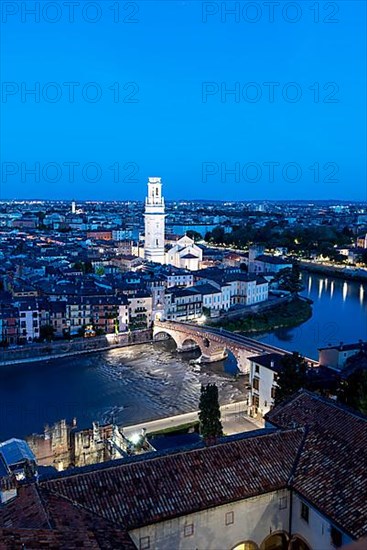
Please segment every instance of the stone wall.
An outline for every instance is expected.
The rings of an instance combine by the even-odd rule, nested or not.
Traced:
[[[22,363],[28,363],[42,361],[51,359],[95,352],[127,346],[151,341],[152,337],[152,333],[151,329],[144,329],[130,332],[93,337],[94,338],[77,338],[69,341],[65,340],[55,341],[48,343],[37,344],[33,343],[9,349],[4,348],[0,349],[0,366]]]

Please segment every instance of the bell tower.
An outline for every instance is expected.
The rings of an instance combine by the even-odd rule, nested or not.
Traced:
[[[148,181],[148,194],[145,201],[145,211],[144,215],[145,221],[145,235],[144,258],[148,261],[165,264],[165,208],[164,199],[162,196],[162,187],[161,178],[155,177],[150,177]]]

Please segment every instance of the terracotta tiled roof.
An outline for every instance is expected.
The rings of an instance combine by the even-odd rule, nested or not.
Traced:
[[[34,485],[20,487],[18,490],[18,496],[4,507],[0,514],[0,528],[4,528],[15,529],[19,528],[30,529],[46,529],[50,527],[49,519],[45,509],[38,493],[35,489]]]
[[[0,548],[16,550],[21,549],[38,549],[43,548],[55,550],[62,549],[73,550],[79,548],[114,550],[118,548],[129,550],[136,549],[126,531],[119,526],[115,526],[110,522],[89,512],[81,507],[72,503],[68,499],[51,493],[47,490],[35,485],[20,487],[18,497],[8,504],[0,515]]]
[[[68,471],[35,485],[19,487],[19,496],[0,511],[0,548],[21,548],[22,543],[28,548],[71,548],[82,547],[106,549],[120,547],[126,549],[135,548],[126,531],[136,528],[229,503],[287,487],[292,488],[334,524],[353,538],[358,538],[367,534],[367,455],[367,418],[333,402],[305,391],[300,392],[268,413],[267,420],[282,429],[273,431],[267,430],[225,438],[215,445],[208,447],[203,446],[161,454],[153,453],[149,456]]]
[[[292,482],[293,487],[314,506],[352,536],[358,538],[367,534],[367,421],[366,417],[337,404],[331,400],[323,398],[306,391],[300,391],[288,401],[269,412],[266,416],[267,420],[278,427],[285,428],[298,426],[308,428],[308,433]]]
[[[61,495],[97,514],[122,525],[129,529],[220,505],[286,487],[304,437],[304,430],[297,429],[280,432],[275,432],[232,441],[214,446],[169,455],[142,461],[123,464],[103,470],[63,477],[41,483],[42,487]]]
[[[84,529],[80,531],[74,530],[58,530],[0,529],[0,546],[1,550],[38,550],[42,549],[53,550],[78,550],[82,549],[93,550],[136,550],[136,547],[127,534],[120,530],[105,530],[99,533]]]

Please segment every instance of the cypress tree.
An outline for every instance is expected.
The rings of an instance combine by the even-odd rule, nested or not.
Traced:
[[[200,397],[199,410],[200,432],[204,439],[214,439],[223,435],[223,428],[221,422],[221,415],[218,397],[218,387],[214,384],[207,384],[206,386],[202,385],[201,388],[201,393]]]

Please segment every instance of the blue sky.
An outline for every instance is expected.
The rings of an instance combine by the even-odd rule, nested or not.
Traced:
[[[0,198],[28,198],[114,200],[143,199],[148,176],[162,176],[166,199],[194,198],[242,200],[265,199],[349,199],[366,200],[365,27],[365,3],[361,1],[315,2],[302,1],[285,11],[288,2],[280,2],[275,8],[273,23],[263,2],[252,2],[253,7],[246,12],[248,2],[237,2],[241,11],[235,16],[221,12],[221,6],[230,10],[236,2],[164,1],[116,2],[105,0],[97,3],[99,14],[86,2],[80,1],[71,23],[68,8],[60,1],[60,11],[41,11],[47,2],[40,2],[40,21],[22,11],[21,2],[10,2],[19,9],[14,15],[2,2],[1,46],[2,86],[1,151],[2,173]],[[24,90],[39,85],[39,97],[24,94]],[[74,82],[74,102],[70,100],[68,82]],[[269,99],[269,81],[274,83],[274,101]],[[319,5],[319,23],[310,7]],[[274,163],[274,178],[270,177],[268,163]],[[120,10],[118,23],[114,21],[116,4]],[[239,94],[225,94],[226,89],[236,89]],[[203,89],[213,92],[203,97]],[[33,167],[37,173],[25,173]],[[120,93],[116,103],[117,83]],[[72,177],[70,163],[75,163]],[[96,92],[102,95],[93,102]],[[295,93],[301,98],[292,102]],[[29,9],[36,3],[26,2]],[[99,21],[89,22],[96,15]]]

